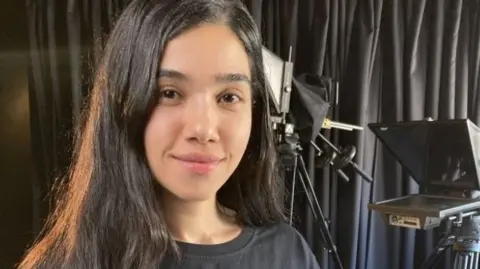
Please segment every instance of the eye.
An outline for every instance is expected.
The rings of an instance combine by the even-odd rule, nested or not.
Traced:
[[[179,97],[179,93],[174,90],[169,89],[165,89],[160,92],[160,98],[170,99],[174,99]]]
[[[167,88],[163,89],[159,92],[159,96],[158,100],[159,104],[164,105],[175,105],[180,104],[181,100],[182,102],[182,98],[181,94],[177,91],[172,89],[165,89]]]
[[[238,95],[230,93],[226,93],[222,95],[221,94],[219,101],[225,103],[229,104],[233,104],[241,100],[239,96],[238,98]]]

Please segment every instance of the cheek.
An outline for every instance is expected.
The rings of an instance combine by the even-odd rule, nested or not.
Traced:
[[[162,113],[154,112],[151,117],[145,129],[144,138],[144,145],[147,159],[151,166],[156,166],[155,164],[160,158],[163,153],[170,148],[173,143],[172,139],[176,138],[175,137],[176,127],[178,125],[178,121],[175,121],[174,117],[165,117]]]
[[[241,159],[246,149],[250,137],[252,126],[251,113],[246,113],[240,117],[233,119],[228,119],[224,125],[222,138],[223,138],[225,142],[224,145],[230,147],[226,150],[231,153],[233,158],[237,161]]]

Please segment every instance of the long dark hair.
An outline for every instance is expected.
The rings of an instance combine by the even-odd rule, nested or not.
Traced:
[[[40,240],[31,248],[20,265],[20,269],[41,268],[155,268],[160,265],[162,259],[170,250],[177,251],[176,244],[169,234],[162,213],[157,184],[149,170],[144,152],[143,133],[155,103],[158,65],[168,42],[185,31],[204,23],[223,23],[231,27],[243,44],[250,60],[252,77],[253,105],[252,133],[245,155],[233,175],[219,191],[216,198],[220,204],[235,211],[238,223],[256,226],[276,223],[284,219],[282,202],[278,190],[280,182],[276,159],[276,152],[268,116],[266,82],[264,78],[260,35],[253,20],[248,11],[240,1],[226,0],[133,0],[118,19],[106,45],[103,59],[99,64],[88,108],[85,113],[84,122],[76,140],[75,157],[63,190],[58,197],[58,204],[49,219]]]

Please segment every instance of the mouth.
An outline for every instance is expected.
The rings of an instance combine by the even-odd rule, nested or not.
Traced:
[[[213,172],[218,165],[222,162],[223,158],[220,158],[214,155],[193,153],[189,153],[191,154],[186,154],[172,155],[173,159],[178,161],[188,170],[194,173],[199,174],[207,174]]]

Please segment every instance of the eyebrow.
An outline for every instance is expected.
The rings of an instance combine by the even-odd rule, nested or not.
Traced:
[[[215,74],[214,77],[216,82],[221,83],[241,82],[245,82],[249,84],[251,83],[249,77],[244,74],[240,73],[221,73],[219,74]],[[165,77],[180,80],[189,80],[188,76],[178,71],[169,69],[160,69],[159,72],[159,78]]]

